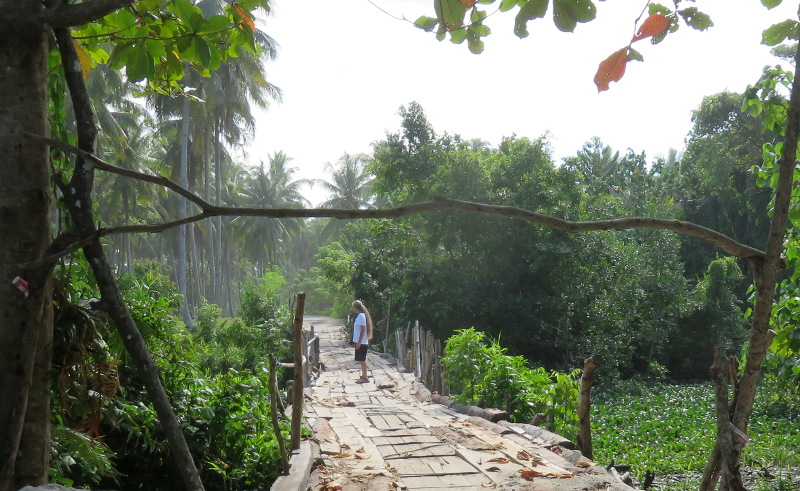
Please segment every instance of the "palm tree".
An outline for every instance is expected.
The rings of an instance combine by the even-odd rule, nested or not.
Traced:
[[[306,179],[293,180],[297,168],[286,166],[291,159],[282,150],[269,157],[268,165],[262,161],[261,165],[252,169],[245,183],[242,197],[243,205],[252,207],[271,208],[282,208],[308,206],[308,201],[301,195],[300,186],[309,185],[310,181]],[[233,221],[239,221],[238,237],[243,240],[244,252],[255,261],[258,273],[262,273],[270,266],[277,265],[279,256],[286,252],[292,240],[302,232],[303,222],[297,219],[271,219],[244,217]]]
[[[364,154],[357,154],[351,155],[345,152],[337,161],[335,165],[329,162],[325,164],[324,170],[330,173],[333,181],[328,181],[321,179],[315,179],[312,183],[321,185],[323,189],[329,193],[329,199],[318,205],[322,208],[353,209],[369,208],[373,206],[372,201],[371,186],[373,178],[366,170],[367,161],[368,157]],[[324,238],[336,237],[346,221],[331,219],[320,235]]]

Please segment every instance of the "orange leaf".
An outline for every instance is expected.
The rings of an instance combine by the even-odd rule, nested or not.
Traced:
[[[75,48],[79,61],[82,71],[83,79],[86,80],[87,79],[92,68],[92,62],[91,57],[85,49],[77,41],[73,40],[73,44]]]
[[[339,453],[341,454],[333,455],[332,458],[345,458],[350,456],[350,454],[346,453]]]
[[[496,458],[495,458],[488,460],[488,462],[501,463],[506,464],[504,463],[508,463],[511,461],[507,458],[502,457],[498,457]]]
[[[600,63],[598,70],[594,78],[594,82],[598,88],[598,92],[608,90],[610,82],[616,82],[620,80],[624,74],[628,60],[628,53],[629,47],[626,46],[610,55],[607,59]]]
[[[500,472],[501,470],[500,468],[496,467],[489,467],[491,468],[487,468],[486,471],[491,472]]]
[[[521,476],[523,479],[531,481],[535,477],[539,477],[543,476],[543,474],[533,470],[521,470],[520,472]]]
[[[661,14],[652,14],[647,18],[639,29],[637,33],[633,38],[631,42],[635,42],[642,39],[660,34],[669,27],[670,22],[668,18]]]
[[[251,31],[255,32],[256,29],[254,21],[248,12],[244,10],[240,7],[235,4],[231,6],[242,18],[242,22],[250,27]]]
[[[468,8],[472,8],[476,4],[476,0],[458,0],[464,7]]]

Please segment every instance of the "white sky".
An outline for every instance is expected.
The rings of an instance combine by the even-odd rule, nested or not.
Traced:
[[[267,79],[283,90],[284,100],[259,114],[255,140],[249,149],[249,162],[254,165],[279,150],[293,158],[290,165],[298,168],[297,178],[325,178],[323,166],[346,153],[371,152],[371,144],[400,129],[399,107],[417,100],[437,133],[460,134],[464,139],[479,138],[497,146],[503,136],[538,137],[549,131],[556,159],[573,154],[594,135],[616,150],[646,151],[648,159],[667,153],[670,148],[682,149],[685,136],[691,128],[691,111],[697,108],[703,97],[725,90],[740,92],[757,80],[764,65],[779,63],[760,42],[762,30],[771,25],[796,16],[797,4],[789,0],[770,12],[757,0],[699,0],[696,5],[716,23],[711,29],[702,33],[682,25],[680,30],[655,47],[646,40],[633,45],[644,57],[644,63],[631,62],[623,79],[599,95],[592,80],[600,62],[628,42],[634,31],[634,22],[644,7],[645,0],[609,0],[597,3],[597,20],[578,25],[574,33],[560,33],[553,25],[551,15],[528,23],[529,37],[521,40],[513,34],[513,13],[495,13],[485,22],[493,29],[480,56],[470,53],[467,46],[437,41],[433,35],[383,13],[376,5],[395,16],[414,20],[421,15],[434,16],[431,0],[367,0],[314,1],[276,0],[270,17],[259,26],[280,44],[278,60],[267,64]],[[314,205],[325,198],[314,190],[307,195]],[[490,13],[498,7],[491,5],[485,8]]]

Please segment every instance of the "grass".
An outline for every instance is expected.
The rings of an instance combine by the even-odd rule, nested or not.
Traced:
[[[658,384],[646,387],[632,386],[623,393],[597,395],[593,404],[592,419],[594,459],[602,465],[612,462],[631,465],[637,482],[641,483],[647,470],[658,475],[687,475],[683,482],[660,489],[675,491],[686,489],[697,489],[698,477],[702,473],[714,444],[715,430],[713,385],[707,384],[683,385]],[[760,482],[758,489],[763,491],[793,489],[792,477],[800,472],[800,407],[783,404],[766,404],[758,401],[751,418],[749,430],[750,440],[743,453],[743,470],[767,470],[777,478],[768,483]]]

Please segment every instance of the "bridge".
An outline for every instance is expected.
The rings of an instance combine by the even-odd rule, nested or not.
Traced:
[[[458,491],[492,489],[549,491],[632,491],[618,477],[587,459],[560,437],[528,425],[518,425],[503,421],[497,423],[458,412],[444,405],[430,401],[430,394],[413,374],[400,371],[391,357],[370,352],[367,359],[370,376],[369,383],[355,383],[361,374],[358,363],[353,360],[353,348],[348,345],[341,320],[311,316],[304,319],[306,325],[313,324],[320,339],[320,356],[323,367],[318,376],[305,391],[304,416],[313,433],[292,456],[292,468],[289,475],[280,477],[271,489],[280,491],[299,490],[339,491],[450,490]]]

